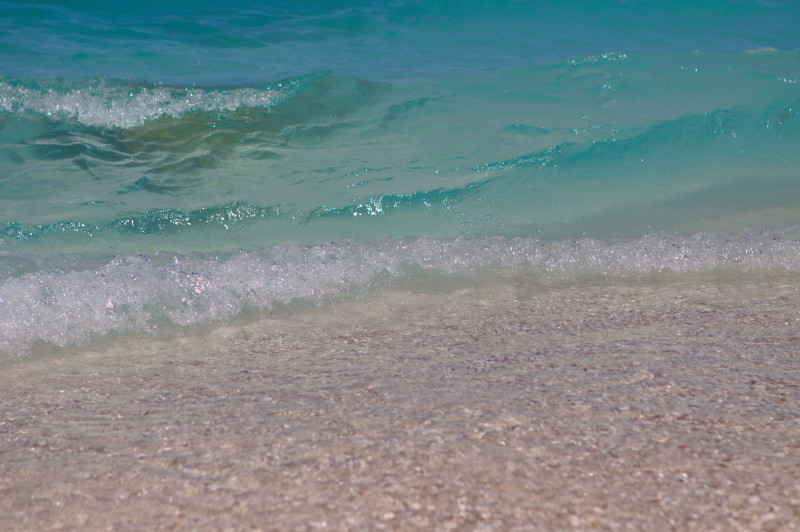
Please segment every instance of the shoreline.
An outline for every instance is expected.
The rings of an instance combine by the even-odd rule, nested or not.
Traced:
[[[388,292],[368,303],[347,303],[290,317],[223,328],[200,339],[125,340],[61,357],[21,361],[0,371],[3,418],[0,422],[0,520],[4,530],[51,529],[264,529],[299,530],[390,529],[481,530],[602,529],[791,530],[800,528],[800,285],[794,277],[754,280],[688,280],[581,287],[531,288],[510,281],[427,296]]]

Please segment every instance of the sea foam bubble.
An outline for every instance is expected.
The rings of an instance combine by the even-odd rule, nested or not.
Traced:
[[[291,91],[291,83],[260,88],[250,87],[210,89],[195,87],[173,87],[157,84],[134,84],[113,82],[102,78],[70,82],[55,80],[16,82],[0,79],[0,110],[11,113],[28,112],[58,120],[74,120],[85,126],[128,129],[142,126],[149,121],[164,117],[178,118],[189,112],[230,112],[244,107],[261,108],[271,108]]]
[[[434,272],[453,277],[473,276],[492,268],[526,268],[531,282],[545,284],[560,280],[577,281],[584,277],[626,278],[670,272],[676,274],[728,271],[800,271],[800,227],[779,231],[741,231],[680,236],[651,232],[637,239],[612,241],[590,239],[549,242],[531,238],[433,239],[387,239],[371,242],[341,241],[313,247],[290,243],[255,251],[241,251],[224,256],[204,255],[183,256],[169,253],[121,256],[93,267],[77,266],[71,269],[64,258],[52,259],[53,267],[43,267],[43,260],[28,260],[29,266],[42,269],[6,277],[0,284],[0,353],[6,358],[26,354],[37,342],[58,346],[79,345],[112,333],[156,331],[161,325],[189,327],[228,320],[248,310],[266,310],[296,301],[320,304],[365,293],[385,285],[387,280],[412,277],[422,272]],[[5,261],[24,260],[5,253]]]

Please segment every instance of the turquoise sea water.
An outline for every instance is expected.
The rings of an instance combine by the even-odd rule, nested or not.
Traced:
[[[245,2],[230,7],[208,2],[139,3],[125,8],[100,2],[0,2],[0,360],[23,355],[40,345],[79,345],[114,334],[210,325],[296,301],[315,304],[364,293],[397,280],[435,274],[445,278],[525,268],[532,282],[687,273],[800,271],[800,9],[794,2],[505,2]]]

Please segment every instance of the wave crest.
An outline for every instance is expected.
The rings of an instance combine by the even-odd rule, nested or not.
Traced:
[[[31,113],[59,121],[73,120],[85,126],[94,127],[128,129],[142,126],[147,122],[164,117],[179,118],[190,112],[227,112],[246,107],[271,109],[295,89],[293,82],[280,83],[273,86],[208,89],[196,87],[173,87],[155,84],[133,84],[110,81],[104,78],[87,80],[70,82],[53,80],[24,82],[5,79],[0,79],[0,111],[12,113]]]

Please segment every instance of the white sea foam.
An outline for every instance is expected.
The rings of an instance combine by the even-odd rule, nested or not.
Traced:
[[[161,117],[178,118],[190,112],[234,111],[243,107],[270,108],[284,97],[286,93],[273,89],[244,88],[222,89],[178,88],[158,85],[144,86],[116,84],[101,79],[86,84],[62,87],[58,86],[44,87],[11,84],[0,80],[0,111],[11,112],[29,112],[59,120],[72,119],[86,126],[109,128],[134,128]]]
[[[527,267],[530,282],[541,283],[601,276],[626,278],[663,272],[683,273],[769,271],[800,272],[800,232],[795,228],[779,232],[747,231],[676,236],[652,232],[638,239],[621,241],[577,240],[546,242],[529,238],[508,239],[497,237],[476,240],[390,239],[365,243],[348,241],[307,248],[291,242],[254,252],[241,251],[225,258],[165,254],[122,256],[97,268],[68,270],[61,261],[58,270],[47,269],[7,278],[0,286],[0,353],[3,359],[26,353],[38,341],[60,346],[82,344],[113,332],[156,331],[160,325],[191,326],[227,320],[248,309],[268,310],[277,304],[301,300],[315,305],[381,286],[387,279],[416,276],[417,272],[432,271],[451,276],[471,276],[490,268]]]

